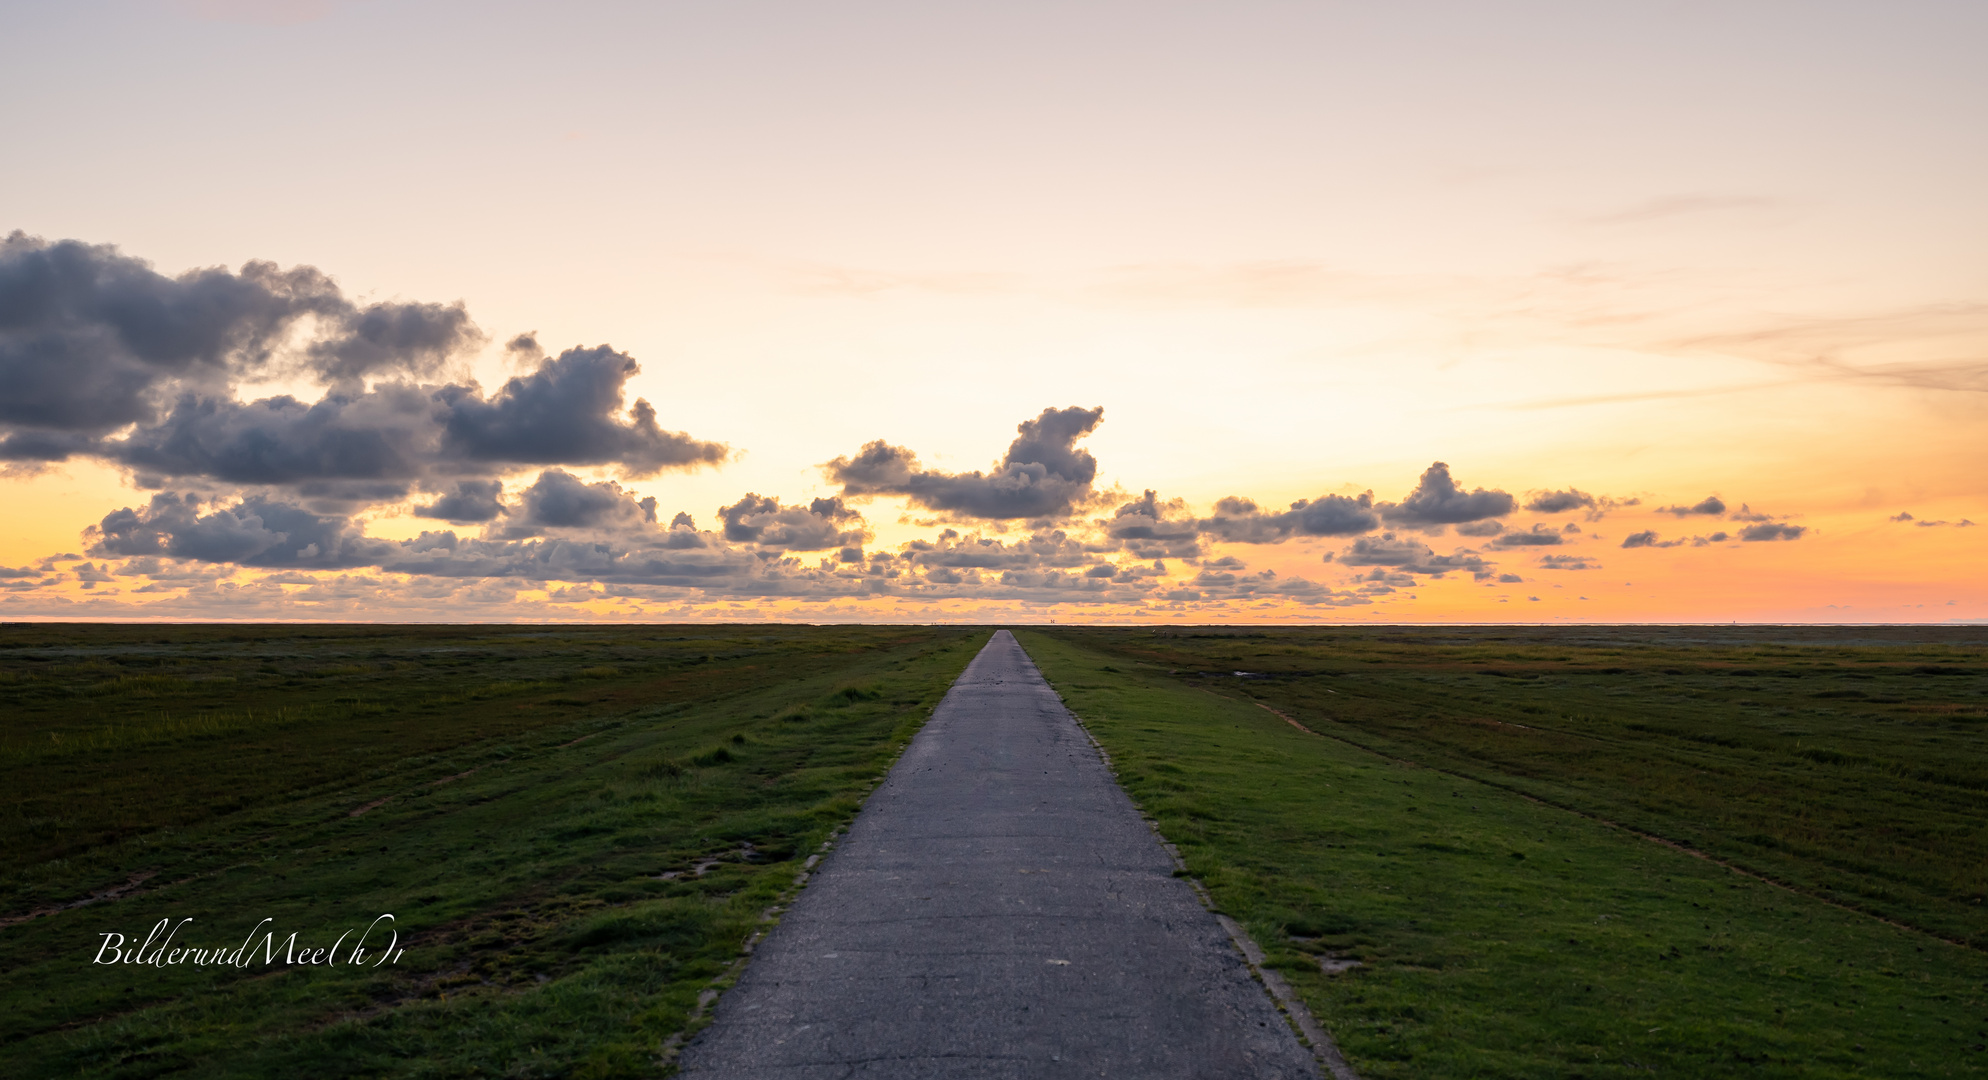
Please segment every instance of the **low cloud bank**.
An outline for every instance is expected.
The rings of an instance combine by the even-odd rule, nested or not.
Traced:
[[[89,527],[84,551],[0,571],[0,593],[29,594],[67,584],[142,594],[192,590],[219,596],[237,569],[260,572],[259,583],[309,587],[379,574],[498,599],[532,586],[562,604],[613,596],[649,598],[992,599],[1125,604],[1230,603],[1353,605],[1454,574],[1491,587],[1522,581],[1496,561],[1523,557],[1542,570],[1598,567],[1592,555],[1563,550],[1599,541],[1558,515],[1581,513],[1589,523],[1641,502],[1567,488],[1511,492],[1459,482],[1447,462],[1433,462],[1399,500],[1330,492],[1272,508],[1242,494],[1220,498],[1205,514],[1154,489],[1100,488],[1100,463],[1082,444],[1105,420],[1103,406],[1049,407],[1019,423],[1006,449],[983,470],[927,469],[912,449],[879,438],[820,466],[834,493],[797,502],[753,491],[711,511],[709,529],[627,485],[674,470],[724,466],[730,445],[670,429],[649,400],[628,394],[639,362],[606,344],[547,353],[534,334],[516,334],[502,349],[521,372],[488,390],[466,374],[491,341],[459,302],[353,301],[321,270],[257,262],[167,276],[113,247],[12,234],[0,245],[0,459],[19,472],[80,456],[120,466],[147,496]],[[1622,550],[1798,540],[1809,527],[1712,496],[1654,511],[1675,518],[1724,518],[1737,529],[1672,540],[1649,528],[1621,539]],[[865,508],[891,498],[933,515],[937,535],[878,551]],[[1248,567],[1234,551],[1308,543],[1340,587]],[[367,535],[367,519],[405,513],[437,525],[403,541]],[[275,381],[316,386],[315,397],[253,392]]]

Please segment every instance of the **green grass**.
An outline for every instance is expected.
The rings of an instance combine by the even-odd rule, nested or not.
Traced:
[[[1180,850],[1220,906],[1245,924],[1366,1077],[1865,1076],[1960,1076],[1988,1074],[1988,918],[1977,903],[1984,863],[1981,695],[1988,663],[1977,637],[1884,631],[1116,631],[1022,632],[1023,645],[1111,755],[1122,783]],[[1608,823],[1689,845],[1755,877]]]
[[[0,736],[0,912],[19,918],[128,885],[124,894],[0,927],[0,1055],[10,1076],[577,1076],[651,1074],[664,1070],[664,1047],[695,1021],[699,996],[734,969],[743,943],[792,889],[797,869],[848,819],[984,638],[984,632],[931,628],[679,627],[602,629],[333,627],[285,628],[0,627],[0,683],[10,699]],[[106,931],[140,939],[156,920],[192,918],[177,943],[234,947],[261,918],[317,947],[390,911],[406,951],[393,966],[198,968],[93,965]]]

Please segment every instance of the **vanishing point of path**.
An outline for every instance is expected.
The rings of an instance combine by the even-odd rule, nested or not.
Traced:
[[[714,1023],[687,1047],[680,1061],[685,1075],[701,1078],[982,1077],[1318,1077],[1316,1063],[1249,971],[1214,915],[1204,908],[1073,719],[1009,632],[1000,630],[971,663],[773,933],[759,947],[738,984],[719,1000]]]

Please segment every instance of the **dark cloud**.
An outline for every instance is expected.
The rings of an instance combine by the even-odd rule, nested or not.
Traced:
[[[439,498],[431,504],[415,508],[416,516],[441,519],[460,524],[489,522],[506,512],[500,500],[503,484],[495,480],[466,480],[457,482],[454,491]]]
[[[1491,564],[1470,548],[1460,548],[1449,555],[1437,555],[1424,543],[1389,532],[1373,537],[1361,537],[1336,557],[1342,565],[1384,567],[1405,574],[1420,574],[1438,577],[1454,572],[1468,572],[1481,581],[1494,574]],[[1325,561],[1333,561],[1334,556],[1328,552]]]
[[[1434,462],[1422,475],[1415,489],[1398,504],[1380,504],[1377,508],[1383,520],[1395,526],[1434,532],[1445,526],[1498,517],[1511,513],[1516,508],[1516,501],[1509,493],[1481,488],[1466,492],[1455,483],[1445,462]]]
[[[536,363],[544,359],[545,352],[538,340],[535,331],[518,334],[505,344],[505,351],[515,359]]]
[[[0,437],[0,461],[20,463],[43,463],[63,461],[72,456],[87,453],[95,449],[99,441],[98,435],[85,432],[68,432],[30,429],[8,433]]]
[[[101,433],[153,416],[159,386],[177,379],[224,381],[232,372],[262,366],[292,322],[308,314],[336,314],[345,304],[332,282],[308,267],[282,273],[270,264],[249,263],[239,276],[220,269],[198,270],[170,279],[109,247],[66,241],[51,244],[17,231],[0,241],[0,381],[8,390],[0,399],[0,423],[33,429]]]
[[[473,387],[449,386],[434,395],[447,406],[445,454],[467,461],[527,465],[618,465],[634,476],[647,476],[663,469],[723,462],[729,448],[660,429],[652,405],[638,398],[623,420],[624,383],[641,369],[633,358],[605,346],[567,350],[529,375],[512,378],[487,401]]]
[[[817,498],[808,506],[782,506],[779,499],[749,493],[734,505],[719,508],[718,515],[723,522],[722,535],[730,542],[753,544],[765,549],[812,551],[847,547],[856,551],[859,559],[861,545],[869,539],[861,514],[843,503],[841,498]]]
[[[144,510],[120,509],[89,529],[90,554],[100,556],[162,556],[259,568],[302,567],[336,569],[376,565],[392,556],[396,544],[364,536],[357,524],[339,515],[321,515],[258,495],[201,514],[199,499],[168,492],[155,495]]]
[[[1717,531],[1708,536],[1697,536],[1666,541],[1659,539],[1659,534],[1652,530],[1646,530],[1628,535],[1621,544],[1621,548],[1667,548],[1683,546],[1703,547],[1725,542],[1732,538],[1725,531]]]
[[[842,487],[838,496],[794,505],[754,492],[719,510],[715,531],[700,531],[688,512],[660,524],[656,499],[566,470],[599,466],[635,476],[725,461],[729,447],[663,429],[649,400],[628,400],[637,361],[606,346],[571,349],[549,360],[534,333],[517,335],[504,346],[518,374],[488,393],[451,366],[485,341],[461,304],[354,303],[318,270],[257,263],[167,277],[113,249],[10,236],[0,251],[0,460],[35,464],[88,454],[126,467],[152,500],[105,515],[89,534],[88,557],[70,555],[21,572],[0,568],[0,589],[148,580],[145,591],[206,588],[215,596],[288,582],[340,605],[373,602],[395,587],[438,597],[468,595],[454,578],[501,602],[532,581],[562,606],[609,598],[729,597],[980,599],[1153,605],[1249,601],[1347,605],[1455,572],[1512,582],[1473,547],[1439,555],[1421,539],[1451,527],[1500,551],[1557,545],[1578,526],[1507,528],[1518,501],[1502,490],[1465,489],[1436,461],[1400,503],[1330,494],[1269,511],[1242,497],[1224,498],[1206,519],[1148,489],[1092,521],[1107,496],[1097,491],[1098,461],[1080,445],[1102,420],[1103,408],[1049,408],[1026,422],[991,469],[954,473],[923,468],[913,452],[878,440],[823,467]],[[1336,559],[1356,575],[1350,591],[1248,568],[1232,557],[1203,561],[1207,542],[1272,543],[1305,536],[1351,539]],[[927,522],[1032,520],[1026,537],[997,524],[872,552],[865,519],[843,499],[890,494],[937,513]],[[457,525],[399,542],[364,535],[367,510],[413,497],[412,513]],[[1602,512],[1631,503],[1572,489],[1530,492],[1534,513]],[[1742,540],[1795,539],[1806,530],[1741,506]],[[242,400],[237,388],[278,378],[316,380],[323,393]],[[1627,547],[1719,544],[1727,534],[1665,542],[1649,531],[1624,541]],[[1551,555],[1543,569],[1585,569],[1585,557]],[[1717,498],[1668,513],[1724,515]],[[525,487],[504,484],[521,467],[539,472]],[[239,566],[269,573],[227,582]]]
[[[1532,492],[1525,506],[1526,510],[1539,513],[1558,513],[1578,509],[1595,509],[1598,505],[1596,497],[1569,487],[1565,490]]]
[[[242,402],[218,396],[183,396],[162,420],[102,445],[101,454],[164,483],[183,478],[204,478],[235,484],[292,485],[315,494],[385,500],[401,498],[415,480],[439,484],[456,475],[486,473],[515,464],[616,464],[639,476],[662,468],[721,462],[728,448],[660,430],[648,403],[638,400],[625,420],[620,416],[623,381],[637,369],[630,358],[606,349],[572,350],[527,376],[512,379],[488,400],[473,383],[434,387],[394,381],[355,391],[333,390],[312,404],[285,396]]]
[[[1539,522],[1526,532],[1509,532],[1498,537],[1493,543],[1502,547],[1533,546],[1555,546],[1564,543],[1561,531]]]
[[[1411,574],[1380,568],[1376,568],[1363,575],[1356,576],[1352,581],[1360,586],[1358,591],[1369,596],[1390,594],[1399,588],[1413,588],[1419,583]]]
[[[843,485],[843,496],[901,495],[926,508],[967,517],[998,519],[1063,517],[1090,502],[1098,464],[1089,452],[1076,449],[1075,442],[1090,433],[1102,419],[1103,408],[1045,409],[1037,418],[1018,424],[1018,435],[992,472],[946,473],[921,469],[913,452],[878,440],[865,445],[856,457],[840,457],[823,466],[828,477]]]
[[[692,530],[655,528],[652,500],[635,500],[613,483],[588,484],[571,475],[551,469],[523,493],[520,522],[484,539],[463,539],[452,531],[424,532],[411,540],[393,541],[365,537],[356,521],[255,495],[230,505],[204,505],[198,497],[162,492],[146,508],[116,510],[89,531],[92,556],[162,557],[265,569],[336,570],[372,567],[391,573],[439,577],[638,582],[665,587],[745,586],[758,572],[758,562],[747,554],[717,549]],[[525,535],[550,529],[583,533],[576,539]]]
[[[1214,516],[1199,521],[1199,528],[1207,535],[1226,542],[1253,543],[1277,543],[1294,536],[1354,536],[1373,531],[1381,525],[1369,491],[1356,497],[1327,495],[1314,499],[1295,501],[1286,511],[1264,512],[1253,500],[1232,496],[1217,501]]]
[[[351,303],[328,277],[310,266],[283,270],[268,262],[247,262],[238,273],[211,267],[169,278],[113,248],[72,241],[48,242],[16,232],[0,241],[0,383],[9,390],[0,400],[0,449],[34,460],[88,449],[63,435],[102,436],[128,424],[149,422],[170,401],[190,393],[218,393],[243,376],[278,373],[280,362],[293,362],[330,383],[343,383],[379,373],[422,374],[483,340],[461,305],[382,303],[362,307]],[[287,360],[278,355],[299,324],[311,323],[300,354]]]
[[[633,359],[608,348],[575,349],[547,362],[530,334],[512,340],[512,353],[541,362],[488,397],[473,383],[430,385],[419,382],[484,342],[462,305],[406,302],[355,305],[319,270],[251,261],[238,272],[205,268],[169,278],[108,246],[42,241],[17,232],[0,241],[0,434],[0,460],[49,463],[80,454],[99,456],[134,470],[141,486],[163,488],[180,481],[290,488],[324,508],[399,500],[416,488],[434,491],[520,465],[613,465],[640,477],[667,468],[720,463],[728,448],[661,429],[647,400],[623,409],[625,382],[640,369]],[[316,402],[285,395],[242,402],[233,389],[241,380],[299,374],[315,376],[328,388]],[[492,501],[465,502],[461,489],[420,511],[459,521],[490,520]]]
[[[331,394],[310,405],[287,395],[245,402],[219,397],[183,396],[162,420],[105,445],[104,455],[146,474],[165,478],[203,477],[238,484],[282,485],[334,481],[413,481],[428,472],[439,453],[441,432],[436,422],[437,405],[425,390],[408,384],[390,384],[353,395]]]
[[[1105,522],[1106,534],[1123,545],[1126,550],[1141,559],[1198,558],[1201,553],[1198,541],[1200,530],[1197,522],[1187,513],[1184,501],[1176,499],[1160,503],[1154,490],[1147,488],[1142,497],[1119,506],[1111,519]]]
[[[424,376],[437,371],[447,360],[481,343],[483,338],[461,302],[450,305],[431,303],[379,303],[346,312],[337,335],[312,343],[307,350],[311,365],[322,378],[335,385],[357,389],[365,379],[383,374]]]
[[[1496,579],[1497,583],[1522,583],[1524,580],[1522,576],[1510,573],[1499,573]]]
[[[1414,565],[1435,555],[1428,545],[1420,541],[1406,538],[1397,539],[1396,534],[1389,532],[1376,537],[1362,537],[1338,555],[1338,562],[1350,566],[1383,566],[1394,567]]]
[[[934,541],[914,541],[904,546],[902,559],[916,566],[954,570],[989,570],[1012,571],[1070,570],[1092,562],[1100,552],[1073,539],[1063,529],[1039,532],[1017,542],[975,535],[962,536],[948,528]]]
[[[507,532],[512,535],[529,535],[545,528],[606,530],[624,530],[655,523],[657,503],[653,497],[638,500],[613,481],[588,483],[563,470],[552,469],[543,471],[538,479],[522,493],[522,512],[517,526]]]
[[[1716,496],[1709,496],[1698,503],[1690,506],[1676,505],[1659,508],[1657,512],[1671,514],[1675,516],[1701,515],[1714,516],[1723,514],[1727,508],[1723,501]]]
[[[1548,570],[1566,570],[1575,571],[1601,568],[1600,564],[1585,556],[1550,554],[1541,557],[1536,561],[1540,568]]]
[[[1304,578],[1282,577],[1272,569],[1250,574],[1204,568],[1190,583],[1190,588],[1170,590],[1168,596],[1176,599],[1206,601],[1280,601],[1323,606],[1356,606],[1372,604],[1371,598],[1362,592],[1335,590]]]

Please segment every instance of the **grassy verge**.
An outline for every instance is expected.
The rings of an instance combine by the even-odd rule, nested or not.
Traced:
[[[0,673],[16,696],[0,736],[0,791],[5,791],[4,914],[13,919],[63,907],[0,928],[0,1054],[9,1076],[572,1076],[652,1074],[767,911],[791,888],[801,861],[846,821],[985,636],[953,629],[653,628],[598,630],[471,628],[13,629],[0,633]],[[156,921],[189,919],[176,944],[234,949],[261,919],[272,919],[279,963],[200,967],[96,964],[107,932],[141,940]],[[321,948],[390,912],[404,952],[388,966],[282,964],[286,937]]]
[[[1817,797],[1795,778],[1770,772],[1753,780],[1752,809],[1696,822],[1705,793],[1665,803],[1649,794],[1683,766],[1663,739],[1590,752],[1600,763],[1508,759],[1425,734],[1460,705],[1432,657],[1393,650],[1388,673],[1342,636],[1300,633],[1197,641],[1138,632],[1060,630],[1019,635],[1048,678],[1111,753],[1122,783],[1171,840],[1223,909],[1243,922],[1367,1077],[1754,1075],[1773,1077],[1963,1076],[1988,1072],[1988,958],[1980,952],[1736,872],[1583,816],[1575,809],[1636,807],[1661,836],[1684,828],[1709,846],[1741,822]],[[1566,716],[1567,687],[1514,690],[1502,679],[1500,708]],[[1859,773],[1858,782],[1900,804],[1945,821],[1955,808],[1926,793]],[[1624,667],[1596,646],[1559,640],[1533,663]],[[1964,903],[1910,909],[1945,913],[1961,936],[1973,932]],[[1238,659],[1261,671],[1273,657],[1287,679],[1237,679]],[[1326,685],[1298,674],[1352,668],[1364,682]],[[1365,712],[1303,701],[1293,686],[1319,698],[1362,697]],[[1717,702],[1674,712],[1674,723],[1706,723]],[[1555,781],[1564,809],[1521,793]],[[1744,779],[1744,750],[1735,759],[1706,774]],[[1308,734],[1261,706],[1267,704],[1325,734]],[[1894,863],[1923,864],[1909,848]],[[1746,748],[1746,730],[1724,735]]]

